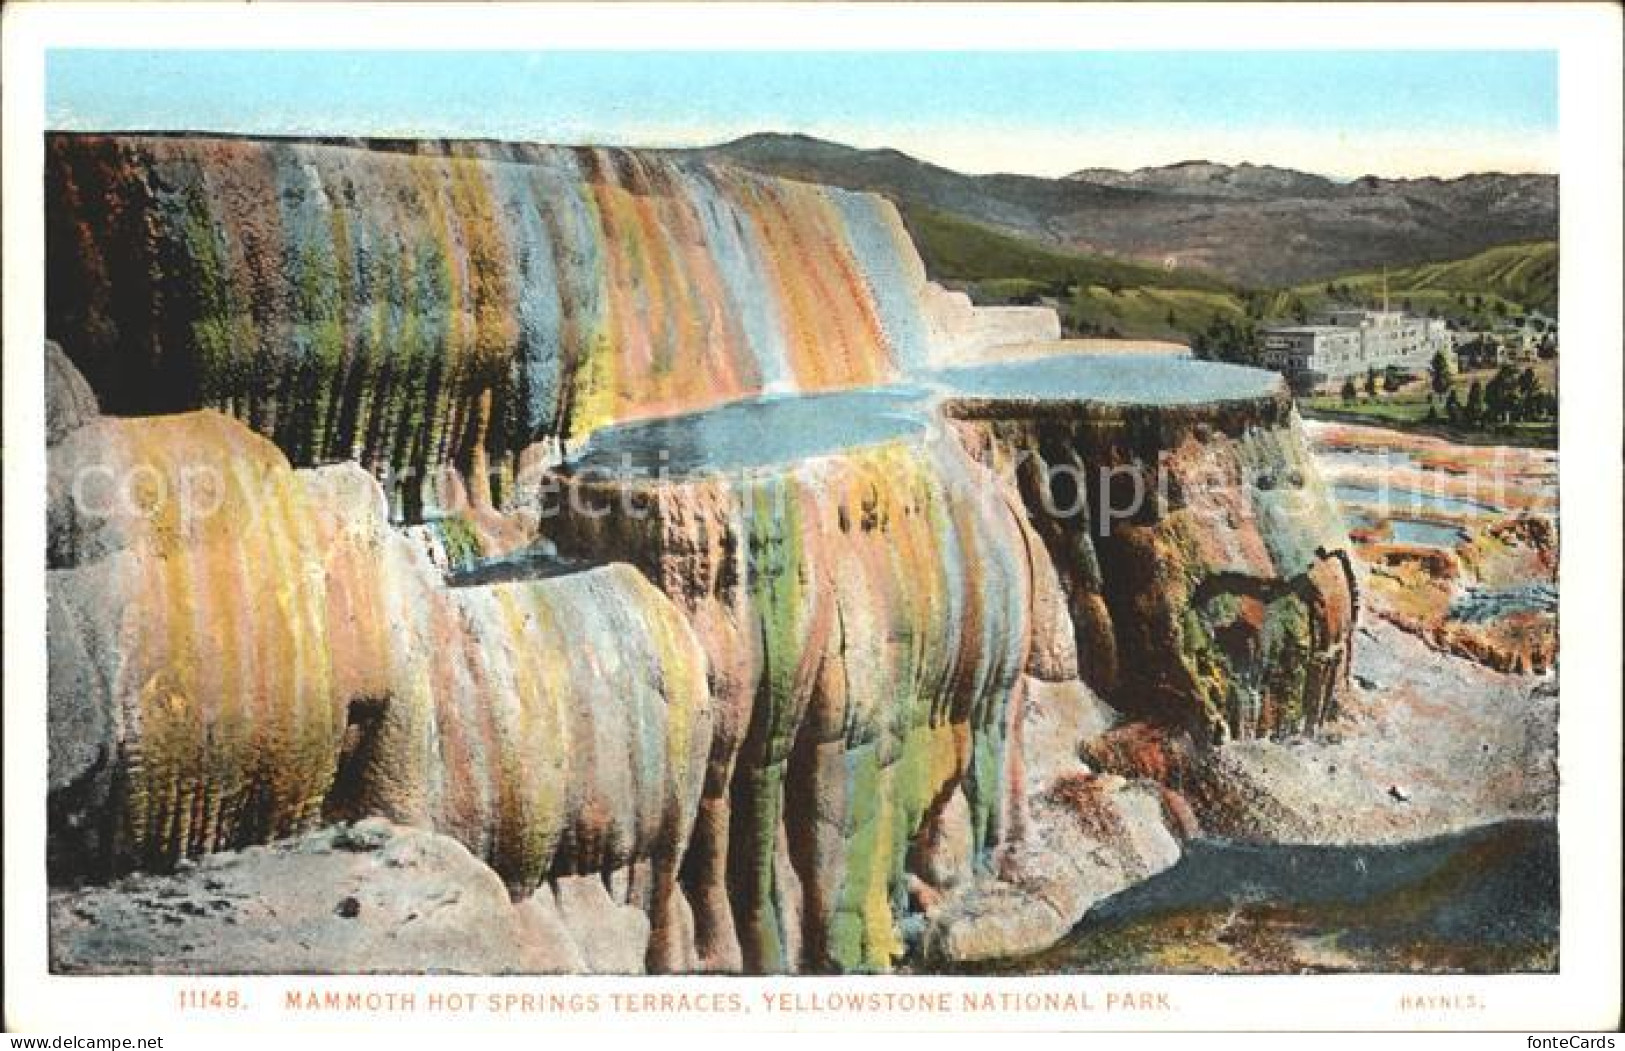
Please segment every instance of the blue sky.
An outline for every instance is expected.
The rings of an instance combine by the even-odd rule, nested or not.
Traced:
[[[1281,164],[1339,176],[1453,174],[1474,170],[1556,171],[1558,61],[1552,52],[729,52],[93,51],[51,51],[47,64],[47,127],[63,129],[187,129],[269,133],[487,136],[560,142],[658,146],[707,144],[762,130],[802,132],[866,147],[891,146],[964,171],[1014,171],[1055,176],[1085,166],[1132,167],[1194,158]]]

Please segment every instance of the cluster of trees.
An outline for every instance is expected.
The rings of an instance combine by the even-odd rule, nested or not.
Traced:
[[[1413,377],[1398,367],[1389,366],[1381,374],[1374,368],[1368,368],[1363,384],[1365,393],[1370,398],[1376,397],[1379,388],[1388,393],[1397,392]],[[1345,379],[1340,395],[1345,404],[1351,404],[1356,401],[1359,389],[1353,377]]]
[[[1454,387],[1450,387],[1445,395],[1443,418],[1451,424],[1484,427],[1551,420],[1558,416],[1558,399],[1556,394],[1545,390],[1533,368],[1526,368],[1519,372],[1513,365],[1503,365],[1487,384],[1475,379],[1464,403]],[[1438,407],[1430,398],[1427,422],[1440,422],[1441,416]]]
[[[1487,307],[1496,314],[1504,317],[1508,315],[1509,311],[1508,305],[1504,300],[1497,298],[1492,301],[1487,300],[1483,294],[1469,294],[1458,292],[1453,297],[1457,305],[1464,309],[1469,309],[1476,313],[1483,313]]]
[[[1122,338],[1123,334],[1119,328],[1114,325],[1108,325],[1085,320],[1073,320],[1068,327],[1071,333],[1082,336],[1096,336],[1108,338]]]
[[[1250,319],[1234,320],[1217,316],[1206,329],[1193,335],[1191,344],[1194,355],[1199,359],[1221,361],[1258,367],[1262,360],[1262,340],[1257,325]]]

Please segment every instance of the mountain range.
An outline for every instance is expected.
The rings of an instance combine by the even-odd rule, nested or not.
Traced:
[[[926,212],[962,219],[1064,251],[1139,262],[1171,270],[1199,270],[1255,289],[1294,286],[1356,272],[1462,258],[1499,245],[1558,237],[1558,180],[1556,175],[1484,173],[1448,178],[1391,179],[1367,176],[1346,182],[1280,167],[1195,161],[1128,171],[1087,167],[1061,179],[1009,174],[967,175],[888,149],[860,149],[801,135],[760,133],[700,151],[709,157],[765,173],[880,193],[893,199],[908,217]]]

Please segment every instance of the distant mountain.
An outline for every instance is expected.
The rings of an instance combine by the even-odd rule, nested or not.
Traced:
[[[1558,227],[1558,186],[1556,176],[1480,174],[1457,178],[1387,179],[1367,177],[1342,184],[1316,175],[1259,165],[1224,165],[1199,161],[1129,172],[1087,169],[1061,180],[1018,175],[966,175],[890,150],[861,150],[800,135],[757,134],[702,151],[708,156],[767,173],[882,193],[902,204],[972,221],[1069,252],[1128,260],[1177,269],[1195,268],[1255,287],[1294,286],[1339,275],[1468,256],[1498,245],[1556,238]]]
[[[1067,180],[1104,186],[1192,196],[1214,196],[1236,198],[1275,198],[1284,196],[1326,198],[1338,196],[1338,185],[1325,177],[1277,167],[1244,163],[1233,166],[1198,160],[1157,167],[1141,168],[1131,172],[1096,168],[1085,169],[1066,176]]]

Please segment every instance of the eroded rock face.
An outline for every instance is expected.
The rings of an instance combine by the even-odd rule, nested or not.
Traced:
[[[921,956],[929,965],[956,964],[1013,958],[1045,949],[1066,935],[1095,903],[1175,864],[1180,853],[1177,837],[1169,832],[1158,786],[1144,782],[1128,783],[1119,777],[1099,777],[1080,772],[1055,781],[1031,802],[1034,820],[1042,832],[1025,838],[1004,855],[1000,879],[979,881],[927,914]]]
[[[99,406],[94,393],[78,371],[56,343],[46,340],[44,377],[45,391],[45,424],[47,445],[55,445],[71,432],[99,415]]]
[[[1019,522],[1003,492],[952,443],[915,437],[836,453],[737,478],[713,475],[646,483],[562,475],[559,513],[543,526],[567,556],[631,558],[685,611],[709,656],[717,725],[705,795],[685,874],[704,958],[710,965],[772,971],[885,969],[903,949],[892,927],[904,898],[911,853],[921,844],[954,837],[958,854],[976,858],[1004,836],[1010,818],[1008,700],[1026,659],[1030,586]],[[958,821],[957,834],[938,826]]]
[[[379,486],[355,465],[293,472],[276,448],[226,417],[208,412],[150,420],[102,420],[75,431],[54,453],[52,515],[59,567],[48,572],[51,653],[50,762],[54,873],[59,879],[139,868],[170,871],[183,859],[289,836],[325,818],[380,814],[452,835],[490,865],[517,899],[552,878],[618,878],[649,926],[648,953],[679,968],[692,950],[675,880],[698,803],[712,726],[704,654],[676,609],[628,565],[607,566],[557,578],[465,587],[448,586],[419,537],[388,527]],[[106,517],[74,497],[73,479],[85,475],[144,480]],[[211,497],[180,495],[184,477],[213,479]]]
[[[1066,597],[1081,677],[1127,712],[1213,741],[1311,732],[1335,713],[1337,695],[1346,683],[1355,598],[1342,523],[1319,481],[1288,398],[1281,392],[1216,407],[1090,407],[993,398],[948,399],[945,406],[967,447],[995,470],[1014,479],[1030,521]]]
[[[926,355],[925,273],[895,209],[882,198],[633,151],[496,143],[255,140],[222,136],[62,134],[47,137],[48,324],[112,411],[123,415],[217,407],[273,439],[298,466],[352,459],[400,473],[396,505],[416,518],[424,477],[438,465],[492,472],[505,482],[521,449],[548,436],[583,436],[608,421],[698,409],[769,389],[818,390],[886,382]]]
[[[1180,798],[1156,781],[1096,773],[1080,760],[1084,749],[1118,724],[1121,717],[1080,681],[1047,682],[1028,675],[1020,683],[1012,722],[1013,750],[1019,754],[1022,787],[1019,825],[996,849],[990,866],[980,871],[964,870],[960,879],[934,881],[929,894],[920,894],[920,925],[917,956],[928,968],[1018,957],[1041,950],[1067,935],[1095,903],[1171,866],[1181,856],[1180,840],[1194,831],[1176,811]]]
[[[61,818],[54,830],[68,835],[56,860],[93,871],[132,866],[166,868],[185,857],[288,835],[317,818],[334,770],[344,726],[344,697],[334,690],[333,656],[326,645],[326,583],[314,526],[317,511],[275,447],[218,413],[202,413],[145,421],[106,418],[77,429],[50,456],[48,605],[50,785]]]
[[[1132,778],[1148,778],[1178,790],[1208,834],[1245,842],[1357,844],[1411,842],[1510,819],[1557,814],[1557,684],[1495,672],[1463,659],[1437,656],[1424,642],[1375,616],[1359,629],[1364,641],[1356,650],[1354,684],[1338,718],[1314,738],[1233,741],[1217,748],[1199,745],[1189,734],[1143,723],[1122,724],[1085,743],[1085,755],[1091,766]]]

